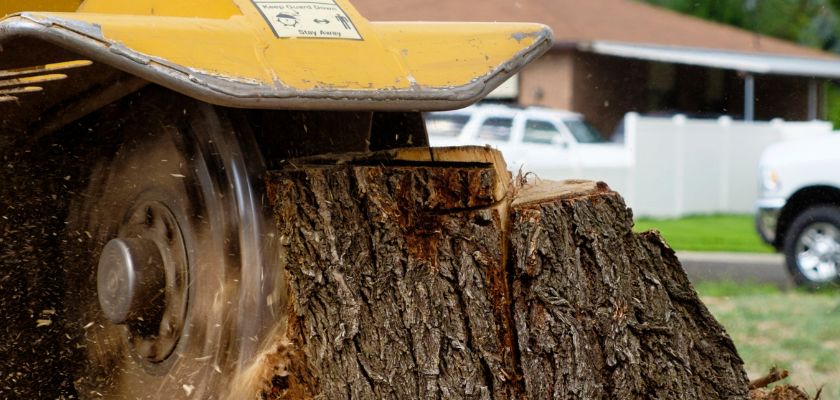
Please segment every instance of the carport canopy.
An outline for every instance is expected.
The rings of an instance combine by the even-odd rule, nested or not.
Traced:
[[[836,60],[753,52],[743,52],[687,47],[604,41],[581,42],[578,46],[580,50],[597,54],[667,63],[682,64],[712,68],[735,70],[744,74],[744,119],[750,121],[754,119],[755,94],[754,74],[765,74],[799,76],[812,78],[808,89],[808,113],[810,119],[816,119],[818,103],[818,99],[816,79],[840,79],[840,57]]]
[[[580,43],[580,50],[598,54],[660,62],[683,64],[713,68],[736,70],[744,73],[787,75],[833,79],[840,78],[840,58],[833,60],[764,53],[753,53],[697,48],[603,41]]]

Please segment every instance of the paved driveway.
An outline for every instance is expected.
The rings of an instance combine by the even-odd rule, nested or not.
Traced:
[[[692,282],[723,280],[739,282],[748,282],[773,284],[781,288],[791,288],[793,284],[789,277],[784,264],[784,257],[780,254],[719,253],[695,252],[678,251],[677,255]]]

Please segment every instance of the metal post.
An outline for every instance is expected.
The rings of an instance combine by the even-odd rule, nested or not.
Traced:
[[[749,73],[746,73],[744,78],[745,82],[744,97],[744,121],[754,121],[755,115],[754,116],[755,108],[754,110],[755,102],[755,83],[753,74]]]
[[[818,117],[818,89],[817,80],[813,78],[809,80],[808,89],[807,120],[816,120]]]

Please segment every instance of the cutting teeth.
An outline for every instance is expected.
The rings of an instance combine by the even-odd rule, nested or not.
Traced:
[[[35,74],[40,74],[64,70],[89,66],[93,63],[89,60],[75,60],[73,61],[69,61],[35,66],[12,69],[4,70],[0,70],[0,78],[5,78]]]
[[[15,87],[8,89],[0,89],[0,103],[9,102],[15,102],[19,101],[19,97],[11,95],[27,94],[39,92],[43,90],[43,88],[35,86],[27,86],[25,87]]]
[[[28,77],[16,78],[8,79],[4,80],[0,80],[0,88],[17,86],[54,81],[65,79],[67,78],[67,75],[61,74],[49,74],[45,75],[40,75]]]
[[[0,104],[20,100],[16,95],[29,94],[43,91],[42,87],[32,85],[48,82],[66,79],[68,76],[64,74],[54,72],[90,66],[94,63],[89,60],[74,60],[62,62],[54,63],[18,68],[0,70]]]
[[[35,86],[28,86],[24,87],[19,87],[8,89],[0,89],[0,96],[4,96],[18,94],[25,94],[39,92],[43,90],[43,88]]]

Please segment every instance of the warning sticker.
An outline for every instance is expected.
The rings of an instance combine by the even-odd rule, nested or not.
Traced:
[[[334,0],[291,1],[287,0],[251,0],[269,24],[278,38],[310,38],[363,40],[352,21]]]

